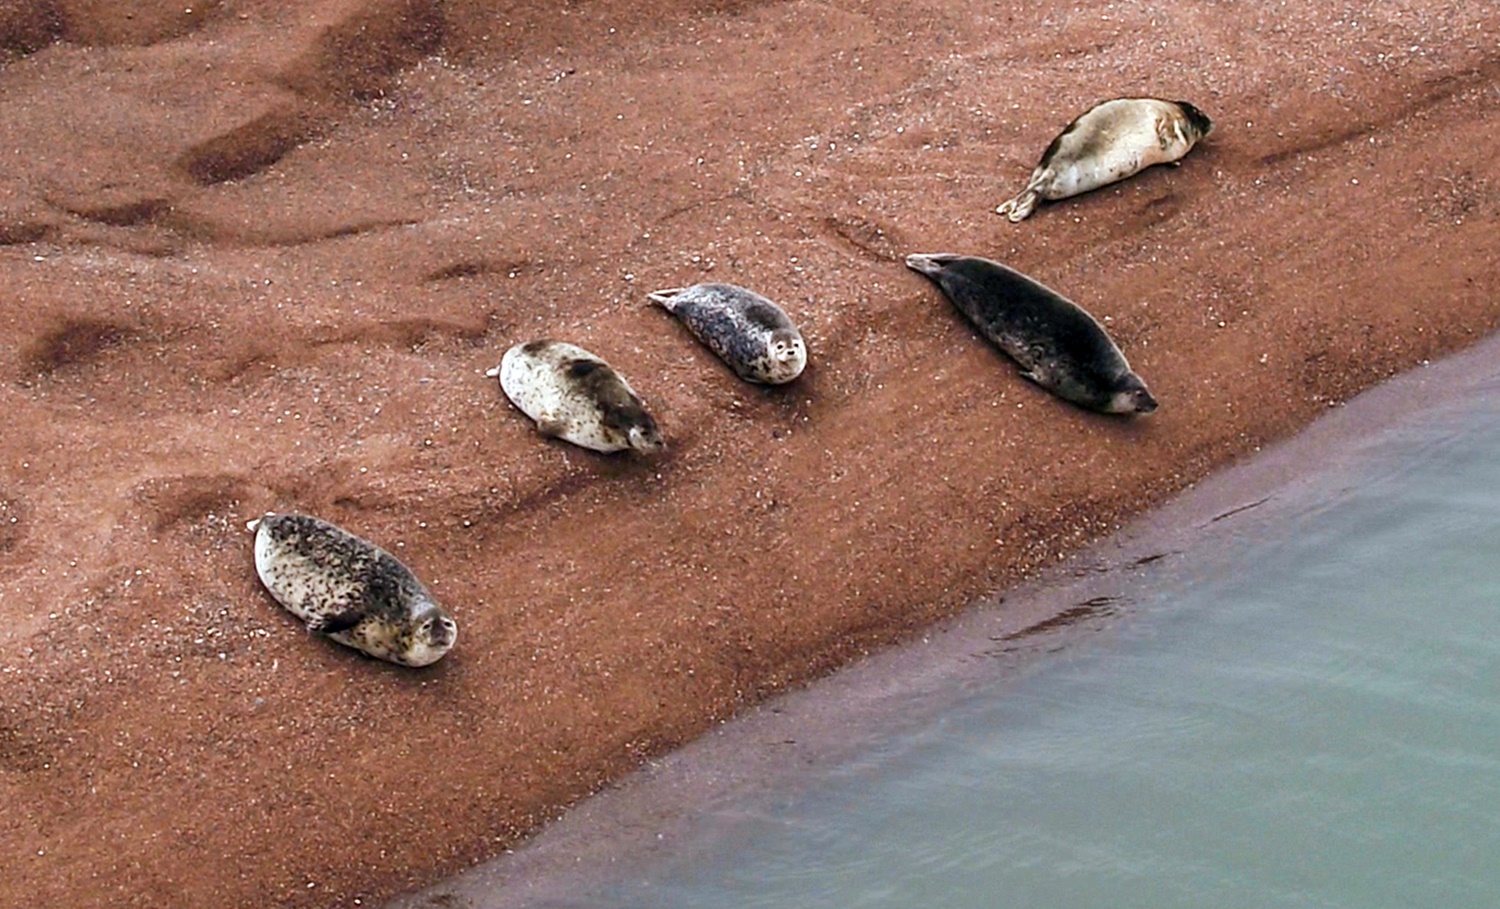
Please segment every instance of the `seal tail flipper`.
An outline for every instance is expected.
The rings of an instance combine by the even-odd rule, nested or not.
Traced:
[[[672,302],[676,296],[683,292],[687,288],[671,288],[653,292],[648,294],[648,298],[655,303],[670,311],[674,308]]]
[[[906,267],[935,279],[946,265],[959,257],[955,254],[942,253],[944,254],[912,254],[907,256],[905,260]]]
[[[1006,215],[1012,223],[1017,223],[1023,220],[1033,212],[1037,201],[1038,195],[1035,189],[1029,188],[997,207],[996,213]]]

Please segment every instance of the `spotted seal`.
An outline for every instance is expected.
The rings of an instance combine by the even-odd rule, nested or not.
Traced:
[[[457,641],[457,626],[404,564],[380,548],[328,522],[304,514],[269,514],[250,525],[255,532],[254,561],[260,580],[276,601],[307,624],[308,630],[381,659],[412,667],[426,666],[445,656]]]
[[[1021,366],[1023,376],[1066,400],[1094,410],[1115,414],[1150,413],[1157,408],[1156,400],[1099,323],[1080,306],[1024,274],[987,259],[949,254],[909,254],[905,264],[932,279],[981,333]]]
[[[997,213],[1007,215],[1011,222],[1019,222],[1031,214],[1038,199],[1056,200],[1074,196],[1123,179],[1155,164],[1176,163],[1212,130],[1212,120],[1189,102],[1142,98],[1124,98],[1102,102],[1072,121],[1048,146],[1024,190],[998,207]]]
[[[610,452],[631,449],[645,453],[659,452],[665,445],[656,423],[628,382],[603,360],[583,348],[564,342],[544,339],[515,345],[503,355],[501,364],[486,374],[498,378],[503,391],[516,407],[536,422],[539,433],[597,451]]]
[[[649,298],[680,320],[694,336],[707,346],[744,380],[762,384],[783,384],[798,378],[807,364],[807,349],[799,330],[779,306],[758,293],[731,284],[707,283],[650,293]]]

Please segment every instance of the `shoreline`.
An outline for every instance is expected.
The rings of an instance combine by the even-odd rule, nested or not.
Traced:
[[[1126,6],[1081,0],[1038,22],[1017,3],[625,2],[506,12],[478,2],[246,1],[181,12],[164,4],[59,17],[37,3],[0,16],[0,115],[11,151],[0,189],[0,375],[0,783],[0,847],[19,858],[0,885],[0,905],[137,906],[369,906],[459,872],[520,842],[599,790],[784,692],[924,636],[991,590],[1013,589],[1244,455],[1287,436],[1358,391],[1471,343],[1499,327],[1500,160],[1486,154],[1500,125],[1500,11],[1431,0],[1357,17],[1304,0],[1268,9],[1204,3]],[[461,624],[459,646],[436,666],[412,672],[309,637],[256,581],[245,521],[269,510],[307,511],[398,554]],[[907,252],[973,251],[1022,269],[1092,311],[1163,403],[1146,421],[1085,414],[1027,384],[903,259]],[[1190,98],[1219,125],[1183,162],[1041,210],[1019,226],[994,215],[1060,128],[1095,100],[1127,93]],[[594,350],[627,376],[655,412],[669,445],[662,459],[607,458],[541,439],[484,374],[510,344],[550,334]],[[750,389],[645,298],[648,291],[705,280],[736,282],[778,301],[802,326],[812,364],[788,389]],[[1013,594],[1002,623],[1035,624]]]
[[[1369,453],[1419,421],[1452,424],[1471,409],[1474,395],[1488,395],[1500,406],[1500,334],[1459,353],[1377,385],[1319,418],[1295,435],[1226,467],[1134,520],[1115,535],[1076,552],[1042,576],[980,601],[914,640],[881,651],[793,692],[779,695],[669,754],[657,758],[574,807],[515,850],[445,881],[384,903],[387,909],[414,909],[437,905],[481,909],[584,905],[610,883],[624,887],[635,869],[657,864],[695,832],[696,814],[754,812],[763,800],[791,798],[822,774],[877,748],[882,738],[926,726],[972,697],[1005,697],[1002,688],[1041,662],[1065,658],[1132,620],[1136,600],[1191,573],[1194,561],[1220,562],[1236,539],[1255,538],[1300,513],[1298,489],[1326,489],[1344,477],[1354,482],[1373,460]]]

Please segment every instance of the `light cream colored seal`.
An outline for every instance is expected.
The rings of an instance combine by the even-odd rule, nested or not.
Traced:
[[[513,346],[504,354],[501,364],[486,374],[498,378],[503,391],[516,407],[535,421],[539,432],[595,451],[610,452],[632,449],[645,453],[657,452],[665,446],[655,421],[627,381],[600,358],[576,345],[552,340],[539,340]]]
[[[1057,200],[1076,195],[1116,182],[1156,164],[1176,163],[1213,129],[1210,119],[1191,103],[1150,98],[1125,98],[1102,102],[1074,120],[1048,146],[1024,190],[996,208],[1013,222],[1019,222],[1032,213],[1038,199]]]

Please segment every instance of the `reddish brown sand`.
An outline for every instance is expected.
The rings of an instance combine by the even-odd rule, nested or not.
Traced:
[[[1500,8],[1478,2],[1101,3],[609,0],[514,5],[462,0],[207,0],[201,3],[0,0],[0,401],[6,420],[0,464],[0,906],[363,906],[494,854],[584,795],[742,708],[956,612],[1363,388],[1493,330],[1500,317]],[[461,622],[459,647],[435,668],[407,671],[310,637],[258,587],[245,521],[269,509],[309,510],[402,555]],[[1163,406],[1137,422],[1087,415],[1030,387],[900,260],[908,251],[984,253],[1037,276],[1102,317]],[[1094,101],[1127,93],[1189,98],[1216,118],[1217,131],[1183,162],[1011,223],[994,215],[1059,128]],[[601,456],[540,439],[483,374],[510,344],[542,335],[577,341],[614,363],[654,407],[672,447],[661,460]],[[798,384],[772,392],[743,385],[644,297],[649,290],[709,279],[746,284],[779,301],[801,322],[815,361]]]

